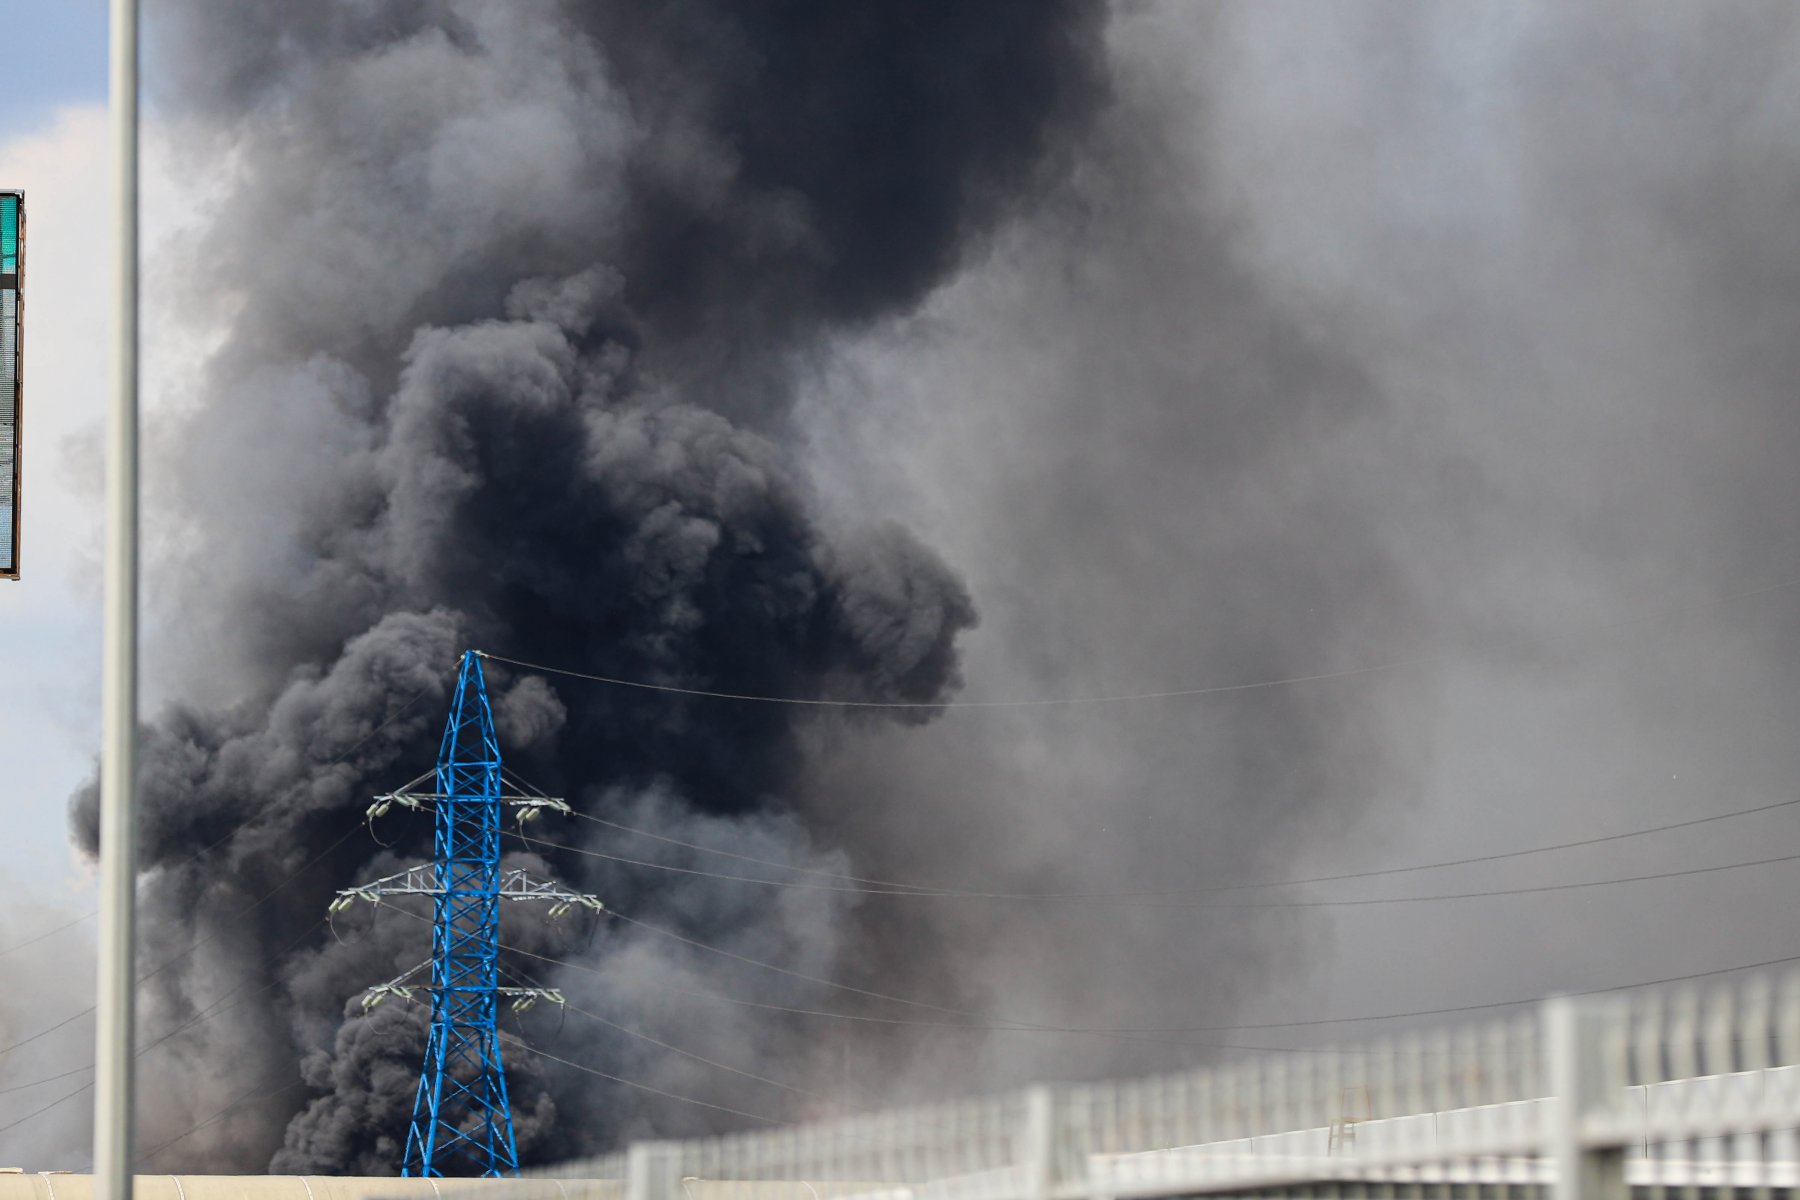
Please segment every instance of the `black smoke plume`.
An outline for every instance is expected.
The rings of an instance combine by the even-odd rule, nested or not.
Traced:
[[[1030,185],[1047,177],[1100,94],[1098,10],[1086,0],[911,4],[393,0],[276,5],[183,0],[158,6],[153,60],[178,164],[216,189],[198,238],[165,281],[193,320],[222,333],[157,460],[167,523],[154,587],[163,699],[144,744],[145,961],[154,965],[205,938],[148,985],[152,1032],[232,996],[234,1002],[146,1061],[146,1125],[146,1145],[224,1113],[156,1162],[225,1170],[385,1173],[396,1169],[422,1042],[420,1013],[391,1004],[364,1016],[356,995],[424,956],[426,929],[400,912],[313,928],[333,890],[416,859],[430,846],[425,822],[383,824],[394,848],[377,852],[358,823],[368,796],[430,766],[455,656],[464,646],[660,683],[797,696],[932,702],[959,687],[957,636],[976,620],[970,597],[940,557],[896,524],[826,522],[798,461],[789,399],[827,337],[909,309],[977,249]],[[570,684],[491,669],[502,740],[521,774],[592,813],[807,866],[848,862],[786,804],[818,727],[803,711]],[[844,897],[757,889],[614,867],[549,850],[543,867],[595,890],[615,909],[739,952],[822,973],[857,959]],[[560,1159],[647,1129],[676,1134],[734,1120],[707,1109],[643,1108],[630,1093],[514,1050],[509,1061],[522,1154]],[[520,959],[621,1024],[649,1023],[702,956],[630,927],[556,933],[509,911],[508,940],[578,958],[604,972],[590,982]],[[609,1071],[779,1117],[811,1104],[754,1082],[689,1076],[690,1064],[571,1015],[558,1053]],[[811,1074],[812,1031],[728,1009],[712,1012],[696,1041],[801,1080]],[[568,821],[537,836],[642,855],[596,827]],[[93,793],[75,802],[77,834],[95,844]]]

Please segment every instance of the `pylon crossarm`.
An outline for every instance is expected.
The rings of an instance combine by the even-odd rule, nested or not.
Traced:
[[[513,808],[515,815],[515,822],[520,826],[538,818],[546,812],[552,812],[563,815],[572,815],[572,809],[566,801],[560,798],[537,796],[514,796],[504,795],[500,797],[501,802]]]
[[[441,894],[435,864],[421,864],[410,867],[403,871],[362,885],[338,891],[328,910],[332,914],[341,913],[359,899],[376,905],[388,897],[402,895],[436,895]]]
[[[372,1010],[391,995],[404,1000],[411,1000],[414,991],[429,990],[429,986],[410,983],[416,976],[429,972],[431,964],[427,959],[393,979],[366,989],[361,1002],[365,1011]]]
[[[527,1012],[541,1000],[554,1004],[560,1007],[566,1004],[566,999],[559,990],[553,989],[529,987],[501,987],[496,989],[496,995],[511,999],[511,1009],[517,1013]]]
[[[393,979],[366,989],[362,999],[362,1006],[365,1011],[373,1009],[390,997],[411,1001],[416,993],[429,994],[443,989],[437,984],[429,982],[416,982],[419,976],[428,975],[432,963],[427,959]],[[492,989],[495,995],[510,1000],[513,1011],[523,1013],[542,1001],[562,1006],[566,1003],[566,999],[559,989],[535,987],[503,986]]]
[[[596,912],[605,912],[605,905],[594,895],[573,892],[552,881],[539,879],[522,869],[514,869],[502,873],[499,891],[500,898],[514,901],[533,900],[550,902],[549,916],[553,918],[563,916],[577,907],[584,907]]]
[[[447,799],[467,800],[468,796],[453,796],[435,792],[430,793],[400,791],[376,795],[367,811],[368,818],[379,818],[396,806],[418,811]],[[517,794],[503,794],[494,798],[500,803],[515,810],[517,821],[522,824],[547,812],[569,815],[573,810],[565,800],[553,797]]]

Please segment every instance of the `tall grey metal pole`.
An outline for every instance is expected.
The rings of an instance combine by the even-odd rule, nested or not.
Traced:
[[[110,86],[113,145],[115,249],[112,327],[112,384],[107,427],[108,474],[103,627],[102,748],[100,782],[100,914],[95,1095],[94,1162],[96,1200],[131,1200],[133,1179],[135,839],[138,589],[138,0],[110,0]]]

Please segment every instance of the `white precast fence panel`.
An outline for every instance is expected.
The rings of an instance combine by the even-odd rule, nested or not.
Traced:
[[[1054,1087],[693,1140],[639,1143],[620,1153],[536,1173],[547,1196],[560,1200],[1140,1200],[1177,1196],[1434,1197],[1550,1195],[1566,1200],[1618,1200],[1626,1195],[1763,1196],[1800,1188],[1800,976],[1775,986],[1765,979],[1703,995],[1694,990],[1550,1000],[1531,1016],[1391,1039],[1336,1051],[1291,1053],[1151,1079]]]

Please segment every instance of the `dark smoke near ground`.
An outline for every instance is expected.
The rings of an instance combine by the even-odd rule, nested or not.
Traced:
[[[427,954],[427,929],[397,910],[314,927],[332,891],[429,852],[429,823],[390,819],[375,830],[395,847],[378,853],[358,820],[369,795],[431,766],[453,664],[464,646],[663,683],[792,695],[929,703],[959,689],[957,637],[976,621],[971,597],[938,555],[891,521],[827,530],[796,452],[789,412],[793,381],[829,336],[911,307],[971,253],[1032,185],[1046,178],[1100,95],[1097,6],[1069,0],[931,6],[386,2],[266,6],[197,0],[158,6],[154,61],[179,165],[218,184],[218,202],[173,289],[224,335],[159,462],[171,519],[153,596],[169,630],[158,652],[172,679],[143,747],[146,963],[210,938],[148,985],[151,1031],[245,994],[146,1067],[146,1147],[224,1114],[155,1161],[221,1170],[380,1173],[396,1170],[422,1046],[422,1014],[391,1004],[363,1016],[357,994]],[[785,803],[806,755],[806,711],[612,691],[491,671],[508,758],[525,777],[591,812],[784,862],[845,864]],[[801,971],[835,974],[856,951],[845,897],[625,871],[559,852],[543,868],[595,889],[618,911]],[[562,1159],[648,1129],[683,1133],[737,1120],[703,1108],[662,1107],[514,1048],[509,1066],[522,1155]],[[509,910],[508,938],[598,967],[607,985],[556,978],[618,1023],[651,1022],[692,955],[629,926],[554,931]],[[778,1115],[800,1111],[793,1094],[686,1078],[689,1064],[573,1016],[521,1034],[609,1073]],[[805,1079],[813,1030],[726,1007],[708,1025],[740,1061]],[[568,819],[537,835],[641,853]],[[93,847],[93,794],[77,798],[76,830]]]

